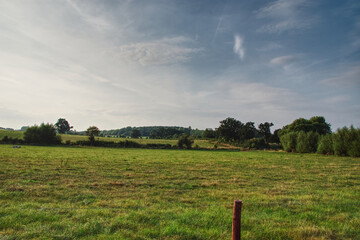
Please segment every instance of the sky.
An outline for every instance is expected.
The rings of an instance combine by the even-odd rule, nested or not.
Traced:
[[[257,125],[263,122],[274,122],[273,129],[280,128],[301,117],[324,116],[333,129],[353,125],[360,128],[360,0],[280,0],[274,1],[196,0],[107,0],[0,0],[0,126],[18,129],[25,126],[43,123],[55,123],[58,118],[66,118],[75,129],[80,131],[94,125],[102,129],[116,129],[128,126],[179,126],[203,129],[219,127],[219,121],[232,116],[244,123],[250,121]]]

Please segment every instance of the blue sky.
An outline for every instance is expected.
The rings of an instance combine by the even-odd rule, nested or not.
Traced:
[[[257,124],[267,121],[275,124],[275,128],[280,128],[300,117],[324,116],[334,130],[339,127],[354,125],[360,128],[360,2],[355,0],[310,1],[306,0],[248,1],[170,1],[146,1],[38,0],[0,0],[0,126],[18,128],[43,122],[55,123],[58,118],[64,117],[78,130],[83,130],[92,124],[102,129],[113,129],[128,126],[174,125],[204,129],[208,127],[215,128],[225,117],[233,117],[243,122],[253,121]]]

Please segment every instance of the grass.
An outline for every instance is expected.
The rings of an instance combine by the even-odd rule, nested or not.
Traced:
[[[18,150],[9,145],[0,145],[0,239],[178,239],[188,240],[213,239],[231,239],[232,207],[233,199],[243,199],[242,221],[243,239],[360,239],[360,158],[343,158],[310,154],[292,154],[280,152],[197,151],[175,150],[128,149],[64,147],[46,147],[24,146]]]
[[[3,139],[4,136],[7,136],[13,138],[18,138],[22,139],[23,137],[23,133],[25,132],[21,131],[15,131],[0,129],[0,140]]]

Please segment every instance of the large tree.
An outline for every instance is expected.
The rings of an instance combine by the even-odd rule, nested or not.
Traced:
[[[86,135],[89,136],[89,139],[92,144],[95,143],[95,136],[98,136],[100,133],[100,131],[98,127],[94,126],[90,126],[86,131]]]
[[[331,128],[330,124],[326,122],[325,118],[321,116],[316,116],[309,119],[309,120],[302,118],[297,119],[292,122],[291,124],[287,125],[279,132],[280,136],[290,132],[298,132],[302,131],[307,132],[316,132],[322,135],[331,133]]]
[[[220,121],[220,125],[217,129],[220,138],[222,138],[226,141],[235,141],[239,140],[241,131],[241,128],[245,125],[240,121],[229,117],[224,120]]]
[[[243,141],[254,138],[256,134],[255,122],[248,122],[241,128],[240,133],[239,140],[242,141]]]
[[[64,134],[69,132],[73,127],[74,126],[70,126],[69,122],[64,118],[59,118],[57,122],[55,124],[56,131],[61,134]]]
[[[268,144],[271,137],[272,136],[270,128],[274,125],[273,123],[265,122],[266,123],[262,123],[258,125],[259,131],[259,132],[264,139],[267,144]]]

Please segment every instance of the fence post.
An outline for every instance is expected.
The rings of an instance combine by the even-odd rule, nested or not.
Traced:
[[[235,200],[234,202],[233,217],[232,234],[232,240],[241,240],[241,213],[242,201],[240,200]]]

